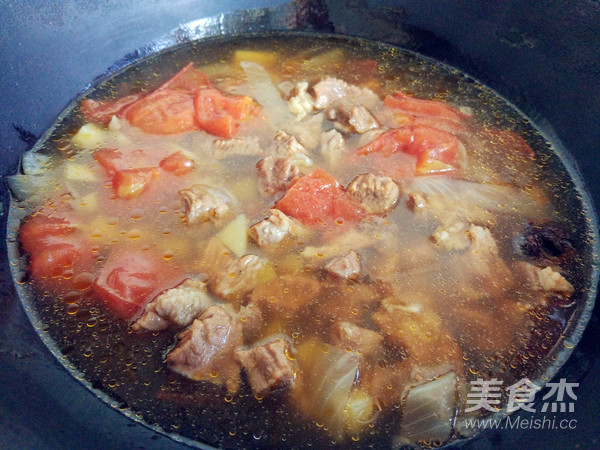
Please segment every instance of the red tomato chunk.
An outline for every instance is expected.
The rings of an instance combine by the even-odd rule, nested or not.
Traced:
[[[163,258],[148,251],[132,250],[121,249],[123,251],[111,253],[108,258],[93,286],[95,295],[110,307],[116,314],[125,319],[130,319],[135,317],[145,305],[149,301],[161,292],[178,284],[184,279],[184,275],[172,267]]]
[[[172,173],[178,176],[184,175],[192,171],[194,167],[194,161],[191,159],[185,156],[182,152],[178,151],[178,152],[173,153],[161,160],[159,164],[159,167],[164,170]]]
[[[352,199],[348,196],[343,188],[333,176],[321,169],[317,169],[310,174],[299,178],[288,187],[284,196],[276,203],[276,207],[281,211],[307,225],[325,224],[326,225],[355,223],[361,220],[365,215],[363,209]]]

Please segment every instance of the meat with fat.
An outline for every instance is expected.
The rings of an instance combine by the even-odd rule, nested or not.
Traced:
[[[357,280],[361,275],[361,265],[359,257],[356,251],[351,250],[345,254],[337,256],[333,258],[325,265],[324,269],[327,274],[335,278],[351,280]]]
[[[243,344],[242,333],[242,328],[239,321],[222,306],[211,306],[187,328],[178,335],[178,341],[176,346],[167,356],[167,362],[171,370],[196,381],[209,381],[218,385],[225,385],[228,391],[234,393],[239,390],[240,380],[240,366],[234,357],[234,350]]]
[[[215,299],[208,294],[205,283],[194,279],[186,279],[183,283],[158,295],[153,301],[146,305],[145,310],[141,317],[132,325],[132,328],[138,330],[144,329],[154,331],[162,330],[172,326],[179,327],[185,327],[190,325],[196,317],[206,309],[215,303]]]
[[[284,191],[289,183],[295,178],[302,175],[302,171],[296,163],[294,157],[279,157],[267,156],[259,161],[256,165],[258,172],[259,190],[266,195],[273,195]]]
[[[250,385],[255,396],[260,397],[270,394],[277,390],[293,386],[295,378],[295,370],[292,359],[289,355],[291,350],[289,342],[285,339],[279,338],[261,345],[258,345],[248,349],[240,349],[235,352],[235,358],[242,366],[246,372]]]
[[[346,321],[338,321],[333,325],[331,333],[332,342],[338,346],[348,350],[357,352],[366,358],[369,358],[380,350],[383,340],[383,336],[377,332]]]
[[[390,178],[385,176],[380,176],[369,173],[359,175],[353,179],[347,188],[347,193],[359,203],[367,213],[372,214],[384,215],[394,207],[398,200],[400,192],[398,185]]]
[[[189,188],[179,190],[178,193],[182,200],[188,224],[218,221],[227,216],[233,211],[233,198],[226,190],[220,187],[201,184],[195,184]]]
[[[370,113],[368,109],[361,105],[349,105],[343,104],[337,107],[327,110],[326,114],[329,120],[333,121],[335,126],[342,131],[363,134],[371,130],[378,129],[380,125],[376,118]]]

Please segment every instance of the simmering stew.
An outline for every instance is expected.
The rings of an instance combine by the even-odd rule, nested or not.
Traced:
[[[107,393],[115,406],[166,432],[224,447],[436,446],[470,434],[467,420],[507,409],[509,385],[541,378],[555,346],[561,346],[566,323],[584,297],[580,253],[583,243],[571,219],[578,209],[564,196],[566,175],[549,145],[524,118],[497,95],[465,75],[412,54],[366,42],[328,38],[278,36],[187,44],[138,63],[95,86],[62,118],[40,146],[23,157],[23,172],[8,180],[16,199],[11,215],[15,222],[13,239],[21,249],[19,282],[31,298],[30,308],[64,360],[94,388]],[[503,390],[492,408],[472,408],[473,385],[494,379],[503,381]]]

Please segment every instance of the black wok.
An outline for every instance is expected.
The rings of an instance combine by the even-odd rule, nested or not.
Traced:
[[[96,77],[169,44],[204,35],[280,29],[309,30],[354,35],[383,41],[411,49],[459,68],[495,89],[529,116],[546,136],[563,146],[572,155],[595,203],[600,202],[600,158],[596,155],[600,133],[600,5],[596,1],[577,0],[545,2],[505,1],[501,2],[365,0],[331,1],[321,0],[195,1],[74,1],[50,2],[34,0],[26,2],[0,2],[0,141],[2,155],[1,176],[16,172],[20,154],[31,146],[67,104]],[[175,448],[184,446],[127,418],[98,399],[66,371],[47,350],[26,317],[10,279],[7,257],[2,256],[0,271],[0,448]],[[551,429],[489,430],[466,444],[466,448],[598,448],[600,444],[600,348],[595,344],[600,335],[599,304],[582,339],[558,376],[579,383],[575,411],[563,417],[576,420],[576,429]],[[0,214],[7,216],[8,192],[2,185]],[[206,17],[191,28],[179,26]],[[5,235],[6,218],[0,222]]]

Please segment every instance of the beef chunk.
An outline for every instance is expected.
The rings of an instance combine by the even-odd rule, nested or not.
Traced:
[[[205,248],[200,261],[200,265],[208,276],[207,284],[209,288],[215,295],[221,299],[231,303],[240,304],[244,296],[252,290],[256,284],[256,275],[260,271],[264,264],[264,260],[258,256],[249,254],[236,258],[218,238],[212,238]]]
[[[239,390],[240,378],[240,367],[234,356],[234,350],[243,344],[242,337],[242,329],[239,321],[229,312],[221,306],[211,306],[185,330],[179,333],[177,346],[167,355],[167,363],[172,370],[193,380],[199,381],[203,380],[226,386],[228,391],[234,393]]]
[[[342,80],[335,78],[327,77],[313,86],[315,100],[314,107],[317,109],[325,109],[331,106],[339,100],[343,99],[345,103],[352,104],[361,104],[368,108],[373,107],[379,99],[377,95],[368,88],[363,88],[349,84]]]
[[[336,127],[346,132],[352,132],[362,134],[374,129],[379,128],[379,123],[367,109],[361,105],[347,105],[343,104],[336,108],[329,109],[326,114],[329,119],[335,123]]]
[[[276,209],[272,209],[270,217],[259,222],[251,227],[248,232],[249,236],[261,247],[270,247],[278,244],[287,236],[293,234],[301,229],[302,225],[294,219],[289,217],[282,212]]]
[[[375,331],[361,327],[349,322],[343,321],[337,321],[332,328],[332,339],[333,343],[346,349],[357,352],[365,357],[370,357],[378,351],[383,341],[383,336]]]
[[[288,184],[295,178],[303,174],[299,166],[295,164],[294,158],[290,157],[285,158],[268,156],[259,161],[256,165],[258,171],[259,183],[259,188],[264,195],[273,195],[285,190]]]
[[[218,221],[232,211],[233,203],[233,199],[223,188],[201,184],[196,184],[188,188],[177,191],[183,202],[188,224],[214,221]]]
[[[146,306],[143,315],[131,326],[135,329],[145,329],[155,331],[166,329],[170,326],[183,327],[190,325],[199,314],[210,306],[216,302],[208,293],[206,289],[206,284],[197,280],[188,279],[174,288],[168,290],[159,295],[150,303]]]
[[[238,316],[241,322],[243,331],[244,339],[246,342],[251,341],[254,339],[262,327],[264,323],[262,311],[254,304],[250,304],[241,307],[238,313]]]
[[[551,267],[541,268],[525,262],[520,262],[519,265],[520,270],[519,272],[524,275],[528,283],[533,289],[550,293],[556,293],[564,295],[568,297],[573,293],[574,289],[570,282],[565,279],[563,275],[556,271]]]
[[[334,257],[325,265],[324,270],[330,275],[337,278],[355,280],[359,278],[361,274],[361,266],[359,256],[354,250],[350,250],[349,252],[343,255]]]
[[[276,132],[274,139],[276,143],[276,155],[283,157],[287,157],[299,153],[307,155],[308,153],[305,147],[293,136],[282,130]]]
[[[288,341],[283,339],[276,339],[276,340],[244,350],[236,350],[235,357],[246,371],[250,385],[255,396],[260,397],[271,393],[276,390],[293,385],[295,377],[295,371],[293,366],[293,362],[288,356],[290,349],[290,345]]]
[[[209,285],[215,294],[220,298],[224,300],[237,303],[241,302],[242,298],[254,288],[256,284],[256,276],[264,264],[264,260],[256,255],[244,255],[226,266],[222,272],[212,279],[209,279]]]
[[[260,146],[258,137],[254,136],[250,136],[248,137],[244,137],[228,139],[215,139],[213,142],[213,152],[215,159],[222,159],[234,156],[251,156],[262,155],[263,151]]]
[[[361,174],[354,178],[347,188],[347,192],[351,196],[364,208],[367,213],[374,214],[384,214],[394,207],[399,197],[399,190],[398,186],[390,177],[380,176],[370,174]]]

